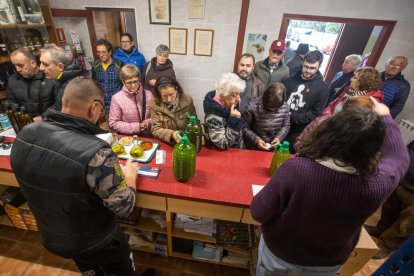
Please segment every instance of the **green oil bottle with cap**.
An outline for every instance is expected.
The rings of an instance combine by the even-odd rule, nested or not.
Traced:
[[[195,146],[191,143],[186,135],[183,135],[181,141],[174,146],[173,153],[173,173],[177,181],[183,182],[187,182],[191,180],[195,175],[196,161],[196,156],[197,152]]]
[[[284,162],[290,158],[289,146],[289,142],[288,141],[284,141],[283,143],[277,145],[275,149],[271,164],[269,170],[270,176],[274,175],[273,174]]]

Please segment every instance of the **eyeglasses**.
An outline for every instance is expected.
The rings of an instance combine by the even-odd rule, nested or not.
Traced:
[[[134,86],[132,85],[137,86],[139,85],[139,81],[138,80],[127,82],[124,82],[124,84],[128,86]]]
[[[106,51],[97,51],[97,55],[99,56],[103,56],[108,54],[108,52]]]
[[[0,143],[0,145],[3,150],[7,150],[12,147],[12,144],[14,143],[10,142],[3,142],[5,143]]]
[[[392,66],[397,68],[401,68],[403,66],[399,64],[390,63],[392,64],[389,64],[389,66]]]
[[[130,41],[122,41],[119,43],[123,44],[127,44],[132,42]]]
[[[314,71],[318,69],[318,67],[312,67],[305,65],[303,65],[303,69],[306,71],[310,70],[308,71]]]

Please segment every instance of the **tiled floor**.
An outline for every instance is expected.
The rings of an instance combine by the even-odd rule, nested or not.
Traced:
[[[0,275],[3,276],[42,276],[46,275],[51,276],[66,276],[79,275],[78,270],[73,261],[61,258],[46,251],[40,243],[37,232],[21,230],[8,226],[0,225]],[[209,275],[240,276],[249,275],[248,271],[235,268],[176,258],[167,258],[153,254],[135,251],[134,256],[134,262],[139,273],[149,268],[155,268],[156,272],[156,276],[179,276],[202,275]],[[371,260],[357,273],[353,276],[369,276],[386,260],[382,260]],[[378,221],[379,213],[377,212],[366,223],[373,225]]]
[[[73,261],[61,258],[46,251],[40,243],[37,232],[21,230],[10,226],[0,225],[0,275],[3,276],[46,276],[65,276],[80,275],[78,270]],[[249,275],[248,271],[235,268],[176,258],[168,258],[149,253],[134,251],[134,261],[138,274],[149,268],[154,268],[156,271],[156,276],[180,276],[203,275],[211,275],[240,276]]]

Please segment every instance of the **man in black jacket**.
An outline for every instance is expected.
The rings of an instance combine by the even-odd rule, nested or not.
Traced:
[[[328,86],[324,83],[322,75],[319,70],[323,60],[323,54],[319,51],[315,50],[307,53],[304,58],[301,71],[285,80],[284,83],[286,87],[287,95],[287,102],[290,107],[291,115],[290,114],[291,126],[288,136],[284,139],[289,141],[291,153],[295,152],[293,145],[295,142],[296,138],[304,129],[307,125],[320,115],[325,107],[329,92]]]
[[[51,108],[61,112],[62,104],[62,99],[64,92],[64,90],[69,81],[74,78],[82,75],[82,68],[75,62],[73,62],[71,58],[67,56],[64,49],[54,44],[49,45],[44,47],[40,50],[41,54],[40,59],[40,70],[44,72],[46,78],[50,79],[55,80],[54,84],[53,91],[55,98],[55,104]]]
[[[118,215],[126,216],[134,209],[135,201],[137,166],[128,161],[123,172],[116,156],[107,142],[98,138],[94,135],[103,131],[95,125],[103,106],[103,92],[92,79],[85,77],[78,77],[69,82],[64,92],[62,111],[49,110],[42,122],[28,125],[19,132],[13,146],[11,154],[11,165],[23,193],[35,217],[42,243],[47,250],[57,255],[74,260],[83,275],[135,275],[132,256],[127,240],[118,224]]]
[[[47,79],[42,71],[41,72],[36,61],[36,57],[28,48],[19,48],[11,53],[11,60],[16,72],[9,77],[7,88],[7,101],[10,103],[25,107],[27,112],[33,116],[34,121],[38,121],[41,120],[41,114],[54,104],[53,84],[53,80]]]

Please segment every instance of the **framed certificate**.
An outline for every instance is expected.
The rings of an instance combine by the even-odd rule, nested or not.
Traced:
[[[171,28],[173,27],[169,28],[169,45],[170,53],[173,54],[186,55],[187,53],[187,40],[188,30],[185,28]]]
[[[204,29],[195,29],[194,38],[194,55],[201,56],[212,56],[213,44],[214,34],[214,30]]]

